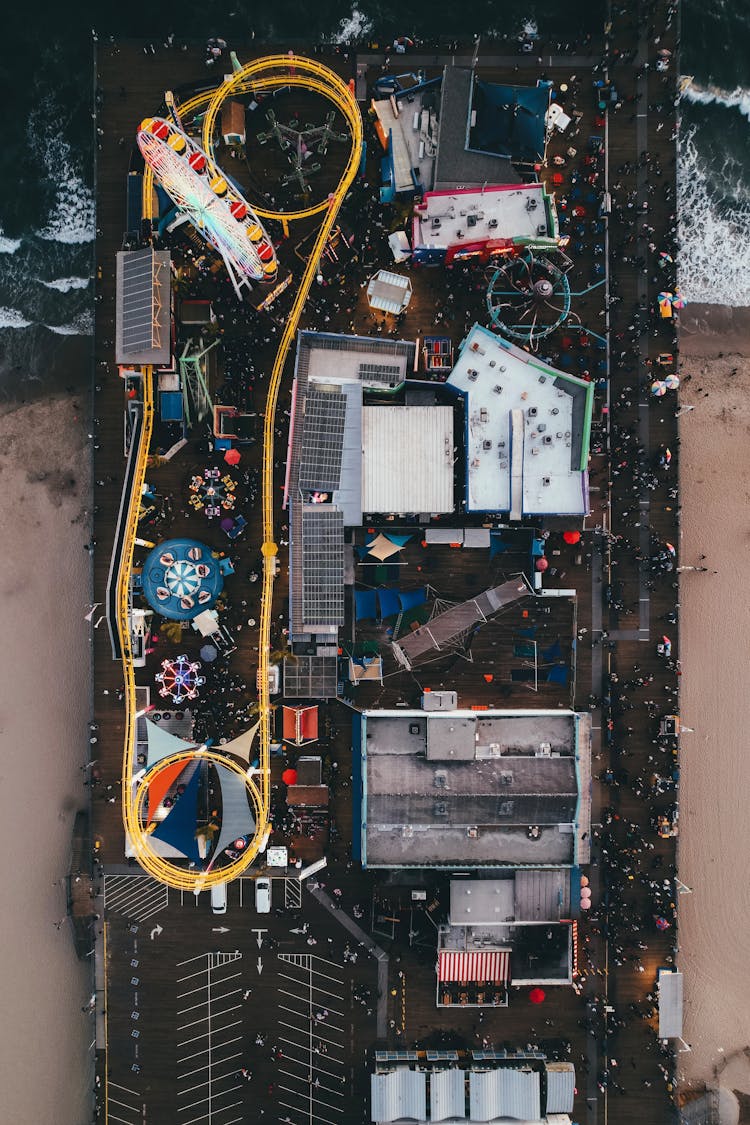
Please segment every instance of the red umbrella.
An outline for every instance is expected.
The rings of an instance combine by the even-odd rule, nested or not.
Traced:
[[[536,571],[543,572],[547,570],[549,566],[549,561],[544,557],[540,557],[536,563]]]
[[[530,991],[529,999],[532,1004],[540,1004],[545,1000],[546,996],[545,991],[537,986]]]
[[[226,463],[232,466],[236,466],[241,460],[241,454],[236,448],[229,448],[224,455],[224,459]]]
[[[292,768],[286,768],[282,774],[282,780],[285,785],[295,785],[297,781],[297,771]]]
[[[563,531],[563,538],[565,543],[571,545],[577,544],[581,538],[581,533],[577,530]]]

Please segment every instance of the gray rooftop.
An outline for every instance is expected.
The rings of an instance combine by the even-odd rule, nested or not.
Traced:
[[[479,720],[474,712],[366,712],[363,716],[363,854],[368,866],[390,866],[458,864],[472,866],[572,864],[576,856],[575,824],[580,819],[578,766],[573,752],[578,715],[553,713],[519,718],[520,739],[512,738],[513,715],[481,713],[484,736],[493,721],[503,728],[504,752],[498,744],[476,745]],[[546,908],[542,888],[524,887],[529,903],[537,894],[539,912]],[[567,722],[565,738],[555,745],[555,733]],[[532,738],[526,753],[519,752],[520,740]],[[589,753],[587,736],[582,738],[579,753]],[[538,838],[530,838],[527,830],[533,825],[539,828]],[[549,734],[554,741],[538,740],[540,733]],[[427,755],[431,743],[440,756]]]
[[[508,184],[520,182],[520,178],[510,161],[504,158],[466,150],[472,87],[472,72],[470,68],[445,66],[443,74],[439,119],[438,146],[435,164],[433,191],[475,187],[481,188],[485,184]]]

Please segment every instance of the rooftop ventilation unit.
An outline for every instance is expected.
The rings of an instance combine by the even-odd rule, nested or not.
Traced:
[[[434,776],[434,784],[436,788],[447,788],[447,774],[443,771],[437,771]]]
[[[528,409],[528,416],[533,418],[537,416],[538,410],[537,412],[537,407],[533,406]]]
[[[468,838],[473,839],[479,839],[479,828],[476,826],[468,826],[466,829],[466,834]]]
[[[543,438],[543,443],[548,446],[552,444],[553,443],[553,439],[551,435],[545,435]]]
[[[421,726],[417,723],[411,723],[409,726],[409,732],[411,735],[418,736],[421,734]]]
[[[544,477],[542,480],[542,485],[545,486],[550,486],[551,482],[551,478],[549,477]]]
[[[470,381],[476,381],[479,373],[476,369],[470,368],[467,371],[467,376]]]
[[[513,772],[502,772],[500,776],[501,784],[505,786],[510,786],[513,782]]]
[[[504,388],[500,385],[495,385],[493,388],[494,393],[501,394]]]

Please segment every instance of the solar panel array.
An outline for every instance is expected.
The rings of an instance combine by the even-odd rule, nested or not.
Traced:
[[[292,660],[286,661],[284,669],[284,695],[286,699],[335,698],[337,694],[338,670],[336,657],[320,656],[315,655],[309,656],[301,655]]]
[[[310,388],[306,396],[299,478],[299,487],[304,490],[315,490],[332,491],[339,488],[346,416],[346,395],[339,392],[322,391]]]
[[[122,349],[124,353],[134,355],[151,350],[157,346],[156,309],[157,301],[154,252],[151,248],[125,254],[122,263]]]
[[[359,364],[358,372],[360,380],[364,382],[376,383],[380,383],[391,386],[402,382],[401,368],[397,365],[380,364],[368,362]]]
[[[336,509],[322,505],[304,507],[302,515],[303,605],[303,618],[305,626],[324,625],[344,625],[344,536],[343,513]]]

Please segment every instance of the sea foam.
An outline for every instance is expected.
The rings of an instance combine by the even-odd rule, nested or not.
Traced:
[[[332,42],[338,44],[345,44],[365,38],[372,30],[373,26],[372,21],[354,6],[350,15],[341,20],[338,28],[331,37]]]
[[[708,173],[695,142],[697,130],[693,127],[680,134],[677,181],[680,251],[678,260],[680,284],[688,301],[733,306],[750,306],[750,202],[735,202],[730,204],[716,198],[710,187]]]
[[[44,326],[50,331],[57,335],[66,336],[88,336],[93,335],[93,317],[90,310],[86,309],[81,312],[72,322],[61,325],[55,325],[45,324]]]
[[[86,277],[67,277],[48,281],[40,280],[42,285],[46,288],[65,293],[75,290],[85,289],[90,284],[90,279]]]
[[[21,240],[8,238],[0,226],[0,254],[13,254],[18,250],[21,245]]]
[[[29,327],[33,322],[26,319],[22,313],[17,309],[6,307],[0,307],[0,329],[23,329]]]

